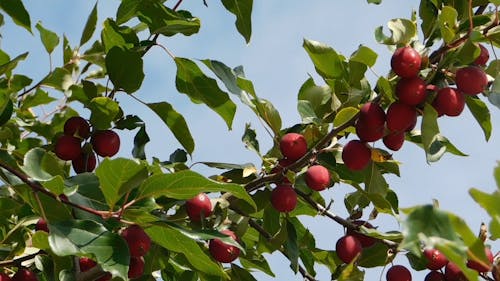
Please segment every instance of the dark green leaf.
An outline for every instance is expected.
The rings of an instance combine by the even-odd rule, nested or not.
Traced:
[[[148,172],[146,167],[138,162],[133,160],[122,158],[110,159],[106,157],[97,168],[95,173],[99,179],[101,189],[108,204],[111,210],[115,206],[116,202],[124,195],[128,192],[137,187],[148,177]]]
[[[367,2],[373,4],[377,4],[377,5],[383,2],[381,1],[383,0],[367,0]]]
[[[9,72],[15,68],[20,61],[24,60],[28,56],[28,52],[26,52],[5,63],[1,65],[0,66],[0,75],[2,75]]]
[[[9,0],[7,1],[0,1],[0,8],[8,14],[13,20],[16,24],[24,28],[32,34],[30,16],[23,4],[22,0]]]
[[[249,43],[252,31],[251,19],[253,0],[221,0],[225,8],[236,16],[236,22],[235,24],[239,32],[245,39],[247,43]]]
[[[118,8],[116,16],[116,23],[120,25],[125,23],[129,20],[136,16],[138,8],[142,0],[123,0]]]
[[[150,139],[146,131],[145,126],[139,128],[139,130],[134,138],[134,147],[132,151],[133,158],[134,157],[140,159],[146,159],[145,150],[145,146],[150,140]]]
[[[44,181],[49,180],[58,175],[65,176],[64,167],[62,162],[56,157],[52,154],[48,153],[42,148],[35,148],[26,153],[24,160],[24,165],[22,168],[25,173],[33,179],[39,181]]]
[[[59,38],[56,33],[44,28],[39,21],[36,25],[36,27],[38,30],[40,34],[41,40],[46,50],[50,55],[52,52],[59,43]]]
[[[113,20],[108,18],[104,23],[104,27],[101,33],[101,38],[104,49],[107,54],[114,46],[121,47],[127,49],[131,49],[140,42],[135,31],[129,28],[124,27],[120,27]]]
[[[0,115],[0,126],[2,126],[4,125],[11,119],[13,111],[13,102],[10,100],[8,100],[7,103],[3,109],[2,113]]]
[[[239,259],[240,262],[243,267],[249,269],[256,269],[261,271],[265,273],[270,276],[275,277],[275,275],[272,271],[268,263],[264,257],[262,256],[249,259],[248,256],[248,252],[250,251],[247,251],[247,256],[240,256]]]
[[[227,274],[222,270],[221,266],[214,262],[200,247],[195,241],[181,233],[177,230],[165,224],[161,226],[155,226],[148,228],[145,230],[154,242],[170,251],[182,254],[186,257],[187,261],[196,269],[210,275],[222,276],[227,278]]]
[[[101,130],[108,129],[111,125],[111,123],[119,112],[119,106],[117,102],[107,97],[96,97],[91,100],[87,107],[91,110],[90,122],[96,129]]]
[[[419,11],[419,16],[422,21],[421,26],[422,31],[425,39],[429,38],[436,29],[436,25],[438,13],[438,10],[435,5],[432,4],[431,1],[422,1],[420,2]]]
[[[224,92],[218,87],[217,83],[214,79],[207,77],[195,63],[189,59],[176,57],[175,60],[177,67],[176,86],[179,91],[189,96],[194,103],[204,103],[221,116],[225,121],[228,127],[231,128],[236,109],[236,105],[230,100],[228,94]]]
[[[230,277],[231,275],[232,280],[245,281],[257,281],[250,273],[250,272],[244,269],[233,263],[231,265]]]
[[[164,174],[151,176],[141,184],[139,198],[154,196],[154,197],[165,196],[170,198],[183,200],[191,198],[202,192],[218,192],[223,191],[232,193],[232,195],[245,201],[255,208],[256,208],[255,202],[252,199],[242,186],[235,184],[229,184],[212,181],[193,171],[187,170],[182,171],[171,174]]]
[[[146,104],[149,108],[155,112],[168,127],[172,132],[176,138],[183,147],[189,154],[193,153],[195,146],[194,141],[188,126],[183,116],[174,109],[170,103],[164,102],[157,103],[150,103]]]
[[[290,266],[294,273],[298,273],[298,268],[299,250],[297,242],[297,234],[294,225],[287,220],[286,223],[287,235],[287,239],[284,244],[285,253],[287,254],[287,257],[290,261]]]
[[[388,246],[382,243],[375,243],[374,245],[368,248],[364,248],[360,257],[357,263],[359,266],[367,268],[383,266],[387,264],[388,258],[387,254],[389,249]]]
[[[127,280],[128,270],[128,266],[130,257],[127,244],[118,234],[109,231],[101,225],[93,221],[85,220],[68,220],[49,224],[50,233],[49,236],[49,243],[53,252],[60,256],[75,255],[79,256],[88,255],[93,255],[97,262],[104,270],[109,272],[114,276]]]
[[[138,90],[140,87],[144,78],[143,65],[143,61],[141,56],[138,52],[120,47],[116,46],[109,50],[106,56],[106,68],[110,79],[117,89],[121,89],[130,94]]]
[[[486,141],[488,141],[491,135],[492,128],[491,119],[490,113],[488,108],[485,103],[478,98],[466,95],[466,102],[467,106],[481,127],[484,133]]]
[[[80,42],[80,46],[81,46],[90,40],[95,30],[97,22],[97,1],[88,17],[88,18],[81,36]]]
[[[138,16],[139,20],[148,26],[151,33],[154,34],[159,33],[168,36],[172,36],[176,34],[181,33],[187,36],[197,33],[200,28],[200,21],[198,18],[194,17],[187,11],[175,11],[165,6],[159,1],[141,1],[140,7],[138,9]]]
[[[302,121],[302,123],[308,124],[313,123],[318,125],[321,124],[321,119],[319,119],[309,101],[303,100],[299,100],[297,105],[297,109],[301,117]]]
[[[245,126],[245,131],[242,137],[242,140],[245,145],[246,148],[255,152],[260,155],[259,144],[256,134],[255,130],[250,127],[250,124],[247,123]]]
[[[345,71],[342,63],[343,59],[334,49],[322,43],[315,41],[304,39],[303,46],[309,55],[315,67],[317,72],[325,79],[334,78],[339,78],[343,76]]]
[[[259,112],[259,116],[265,121],[272,130],[276,136],[278,136],[281,129],[282,123],[281,117],[278,111],[270,101],[263,99],[259,99],[259,100],[255,102],[258,102],[257,108]]]

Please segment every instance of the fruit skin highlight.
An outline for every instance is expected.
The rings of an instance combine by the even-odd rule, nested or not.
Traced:
[[[296,208],[297,202],[297,195],[294,189],[288,184],[279,185],[272,191],[271,196],[271,204],[277,211],[286,213],[290,212]]]
[[[442,254],[439,250],[435,249],[428,248],[423,251],[424,256],[427,258],[428,262],[429,263],[425,266],[429,269],[432,270],[437,270],[443,268],[448,262],[448,260],[445,255]]]
[[[321,191],[325,189],[329,186],[330,186],[330,180],[331,180],[329,171],[324,166],[318,165],[314,165],[310,167],[309,167],[306,173],[305,178],[306,183],[308,187],[312,189],[317,191]]]
[[[391,60],[391,68],[398,76],[408,78],[417,76],[420,70],[421,62],[421,56],[416,50],[409,46],[405,46],[407,47],[402,47],[397,49],[393,54]]]
[[[344,147],[342,153],[342,158],[347,168],[354,171],[358,171],[363,169],[370,163],[371,159],[371,150],[366,145],[366,144],[358,140],[350,140]]]
[[[119,151],[120,145],[120,139],[117,133],[111,130],[103,130],[95,132],[92,136],[91,139],[92,146],[94,150],[99,156],[106,157],[106,156],[111,157],[115,155]]]
[[[280,150],[283,155],[290,160],[294,161],[299,159],[307,153],[307,142],[303,135],[296,133],[287,133],[281,138],[280,143]]]
[[[202,216],[207,217],[211,215],[212,213],[212,205],[209,197],[204,193],[201,193],[196,196],[186,201],[186,209],[188,216],[192,222],[193,221],[197,222],[201,221]]]
[[[212,257],[217,261],[223,263],[230,263],[237,259],[240,253],[240,249],[238,247],[224,243],[219,239],[213,239],[209,241],[209,251]],[[234,232],[230,230],[226,229],[221,231],[222,234],[226,234],[232,238],[236,241],[238,241],[238,239]]]
[[[457,116],[461,114],[465,106],[465,95],[457,89],[449,87],[447,87],[439,90],[436,95],[432,103],[433,107],[437,110],[439,116],[445,115],[450,116]]]

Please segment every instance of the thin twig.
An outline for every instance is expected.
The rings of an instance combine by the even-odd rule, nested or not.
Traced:
[[[24,256],[23,256],[9,260],[6,260],[0,261],[0,267],[4,267],[17,266],[21,265],[22,262],[33,259],[34,258],[39,254],[43,252],[41,250],[31,254]]]

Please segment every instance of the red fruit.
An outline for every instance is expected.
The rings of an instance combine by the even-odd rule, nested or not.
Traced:
[[[13,281],[38,281],[37,275],[33,272],[30,270],[23,268],[24,269],[20,269],[13,275],[12,280]]]
[[[485,253],[489,261],[489,264],[485,264],[482,262],[477,261],[473,260],[468,260],[467,264],[467,268],[468,267],[475,270],[479,272],[486,272],[490,271],[492,263],[494,258],[493,254],[490,249],[486,247],[485,249]]]
[[[309,167],[306,173],[305,178],[306,183],[308,187],[314,190],[319,191],[323,190],[329,186],[330,186],[330,172],[323,166],[319,165],[316,165]]]
[[[463,93],[456,89],[447,87],[448,88],[443,88],[438,91],[436,96],[432,104],[440,116],[444,114],[448,116],[456,116],[460,115],[464,108],[465,104],[465,97]]]
[[[283,155],[290,160],[294,161],[300,158],[306,154],[307,150],[307,144],[306,140],[303,135],[295,133],[287,133],[281,138],[280,145],[280,150]]]
[[[278,165],[275,166],[271,171],[272,175],[274,173],[282,173],[284,169],[293,163],[295,162],[290,160],[291,159],[283,158],[278,161]],[[290,184],[290,181],[285,177],[283,177],[281,181],[281,183],[286,184]]]
[[[468,280],[460,269],[456,264],[452,262],[448,262],[445,267],[445,280],[460,281],[466,281]]]
[[[66,135],[61,135],[57,140],[55,146],[55,153],[60,159],[65,160],[71,160],[75,159],[79,157],[81,153],[81,148],[80,139],[79,139],[75,137]]]
[[[402,146],[405,140],[405,132],[392,132],[385,136],[384,135],[383,141],[384,145],[389,149],[393,150],[394,151],[398,151]]]
[[[197,222],[201,221],[202,217],[207,217],[211,215],[212,213],[212,205],[209,197],[204,193],[201,193],[196,196],[186,201],[186,209],[189,217],[191,221],[193,221]]]
[[[92,152],[88,153],[82,152],[79,157],[73,160],[72,161],[72,166],[74,171],[78,174],[86,172],[91,172],[95,169],[96,165],[96,157],[94,153]]]
[[[3,272],[0,272],[0,281],[11,281],[11,280],[10,276]]]
[[[348,169],[355,171],[361,170],[365,168],[370,162],[371,158],[371,150],[366,145],[366,144],[358,140],[350,140],[344,147],[342,153],[342,158],[344,162]]]
[[[446,281],[445,276],[444,274],[438,271],[430,271],[426,276],[424,280],[425,281]]]
[[[382,108],[378,103],[368,102],[363,105],[360,109],[358,122],[362,122],[366,126],[370,128],[376,128],[383,127],[385,123],[386,117],[385,111]]]
[[[297,195],[294,189],[289,185],[279,185],[271,192],[271,204],[277,211],[286,213],[290,212],[296,208],[297,202]]]
[[[489,59],[489,52],[482,44],[478,44],[480,49],[480,55],[475,59],[474,64],[481,66],[485,66],[487,62]]]
[[[350,263],[360,254],[362,250],[362,246],[358,239],[355,237],[351,235],[347,235],[342,237],[336,242],[336,252],[338,257],[345,263]]]
[[[70,118],[65,122],[64,127],[64,134],[67,135],[73,136],[84,139],[88,138],[90,135],[90,126],[88,122],[83,118],[78,116],[75,116]]]
[[[35,230],[38,231],[43,231],[49,233],[49,229],[46,221],[42,218],[40,218],[37,222],[35,226]]]
[[[140,226],[136,225],[131,225],[122,231],[121,235],[126,241],[128,245],[130,251],[130,255],[134,257],[144,256],[149,250],[151,245],[151,239],[144,231]]]
[[[92,135],[91,142],[94,150],[99,156],[106,157],[106,156],[110,157],[115,155],[119,151],[120,145],[120,139],[117,133],[111,130],[101,130],[103,131],[98,131]]]
[[[405,46],[407,47],[402,47],[397,49],[392,56],[391,61],[391,67],[394,72],[401,77],[409,78],[417,76],[419,72],[421,64],[421,56],[416,50],[409,46]]]
[[[415,107],[411,106],[398,102],[393,102],[389,107],[387,111],[387,128],[392,132],[404,132],[410,130],[416,122],[417,116],[417,112]]]
[[[397,265],[390,267],[386,274],[386,277],[387,281],[411,281],[412,277],[410,271],[405,267],[401,265]]]
[[[350,235],[355,237],[361,244],[363,248],[367,248],[372,246],[373,245],[377,242],[377,239],[365,235],[348,228],[347,231],[347,235]],[[352,221],[353,224],[361,226],[361,225],[367,228],[374,229],[373,225],[368,222],[361,220],[355,220],[357,221]]]
[[[85,257],[81,257],[79,260],[80,271],[83,272],[85,272],[89,270],[98,264],[93,260],[89,258]]]
[[[396,86],[396,94],[398,97],[400,102],[411,106],[415,106],[425,101],[426,97],[426,86],[425,81],[420,78],[415,76],[410,78],[403,78],[399,80]]]
[[[484,70],[476,66],[469,66],[467,67],[461,68],[456,71],[456,75],[455,80],[457,88],[461,91],[466,94],[472,95],[476,95],[484,91],[488,84],[488,80]]]
[[[436,270],[440,269],[445,266],[448,262],[447,258],[440,251],[436,249],[432,249],[428,248],[429,249],[425,249],[423,253],[424,255],[427,259],[429,261],[426,267],[431,270]]]
[[[361,141],[366,142],[373,142],[378,140],[382,138],[383,137],[385,128],[384,125],[377,127],[371,127],[362,121],[358,120],[355,127],[356,131],[356,133]]]
[[[130,279],[141,277],[144,272],[144,268],[145,262],[143,257],[131,257],[129,265],[128,276]]]
[[[108,272],[105,272],[104,275],[94,281],[108,281],[112,279],[112,274]]]
[[[229,263],[234,261],[238,257],[240,253],[240,249],[235,246],[227,244],[223,242],[219,239],[212,239],[209,243],[209,251],[213,258],[217,261],[223,263]],[[229,236],[236,241],[238,241],[238,239],[234,233],[230,230],[227,229],[220,232]]]

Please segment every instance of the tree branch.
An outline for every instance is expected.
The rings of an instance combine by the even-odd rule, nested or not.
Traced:
[[[24,256],[19,257],[14,259],[0,261],[0,267],[1,267],[20,266],[22,262],[33,259],[34,258],[38,255],[44,252],[40,250],[38,252]]]

